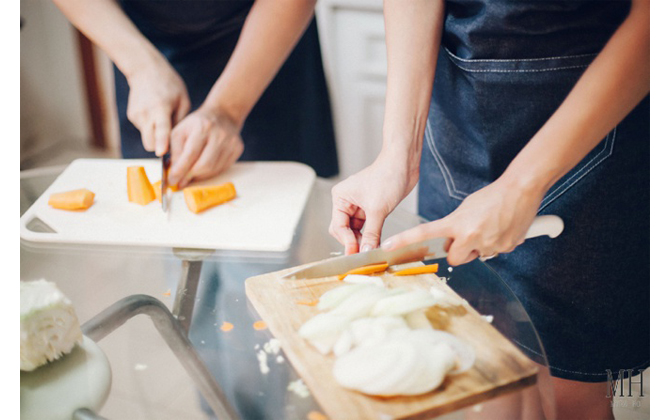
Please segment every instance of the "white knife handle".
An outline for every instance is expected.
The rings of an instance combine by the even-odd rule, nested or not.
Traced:
[[[553,215],[542,215],[535,218],[525,236],[526,239],[532,238],[545,235],[551,238],[555,238],[561,234],[564,228],[563,220],[559,216]]]

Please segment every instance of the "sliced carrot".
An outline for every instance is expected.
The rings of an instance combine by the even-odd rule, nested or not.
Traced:
[[[402,276],[415,275],[433,273],[437,272],[439,264],[435,263],[436,264],[424,265],[422,266],[409,268],[393,272],[392,274],[395,276]]]
[[[163,296],[171,296],[171,289],[168,289],[167,291],[163,293]]]
[[[53,194],[49,197],[48,204],[55,208],[65,210],[86,210],[93,204],[95,195],[94,193],[86,189],[78,189],[75,190]]]
[[[308,306],[316,306],[319,302],[319,300],[317,298],[316,300],[308,301],[296,301],[296,304]]]
[[[223,322],[223,323],[220,328],[222,332],[227,332],[231,331],[234,327],[234,326],[232,323],[228,322]]]
[[[127,168],[127,185],[128,201],[142,205],[146,205],[156,199],[156,195],[152,186],[147,177],[144,167],[140,166],[131,166]]]
[[[347,276],[351,274],[355,274],[364,275],[376,273],[385,271],[388,267],[388,263],[383,263],[379,264],[374,264],[356,268],[338,276],[338,280],[343,280]]]
[[[152,185],[155,195],[159,201],[160,202],[162,203],[161,182],[162,181],[158,181],[152,184]],[[168,186],[169,189],[174,192],[178,191],[178,186],[172,185],[173,186]]]
[[[257,321],[253,323],[253,328],[256,330],[263,330],[267,329],[267,324],[263,321]]]
[[[192,187],[188,187],[184,189],[184,197],[188,208],[194,213],[199,213],[210,208],[224,203],[231,200],[236,197],[236,191],[234,185],[229,182],[225,184],[216,186]]]
[[[307,419],[310,420],[328,420],[328,417],[321,413],[316,411],[310,411],[307,416]]]

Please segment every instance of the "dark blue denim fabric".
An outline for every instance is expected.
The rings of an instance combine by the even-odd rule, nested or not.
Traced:
[[[246,148],[240,160],[279,161],[285,160],[302,162],[311,166],[322,178],[338,174],[338,166],[331,109],[323,69],[316,21],[313,20],[298,44],[248,116],[241,133]],[[193,110],[201,105],[232,54],[251,3],[244,1],[168,1],[126,1],[122,3],[126,12],[140,30],[163,54],[183,79],[187,87]],[[144,150],[139,132],[126,117],[129,88],[125,77],[115,67],[116,100],[119,118],[122,153],[124,158],[148,158],[156,156]]]
[[[529,314],[543,342],[554,376],[588,382],[607,381],[606,369],[646,368],[649,364],[649,100],[648,96],[573,169],[553,186],[544,198],[539,214],[558,214],[565,222],[565,232],[556,239],[538,238],[529,240],[514,251],[488,262],[517,295]],[[464,58],[443,46],[439,56],[430,112],[425,134],[419,185],[419,213],[430,220],[441,218],[455,210],[465,197],[495,180],[558,107],[606,41],[600,30],[609,36],[620,20],[605,26],[597,20],[560,21],[558,13],[551,27],[557,39],[544,34],[531,55],[488,58],[485,54],[503,50],[514,51],[512,39],[519,39],[520,45],[532,45],[533,31],[519,31],[520,20],[510,27],[500,23],[504,2],[494,2],[496,11],[490,18],[491,27],[503,32],[501,50],[496,50],[494,31],[485,38],[477,36],[488,21],[486,15],[468,19],[478,22],[473,34],[468,33],[468,22],[453,23],[459,19],[449,14],[446,20],[445,43],[478,58]],[[561,45],[561,26],[582,34],[579,54],[562,54],[554,45]],[[513,2],[509,10],[516,15],[526,2]],[[530,354],[540,350],[519,341],[519,346]],[[536,5],[527,9],[526,17],[534,23]],[[540,2],[547,6],[564,2]]]

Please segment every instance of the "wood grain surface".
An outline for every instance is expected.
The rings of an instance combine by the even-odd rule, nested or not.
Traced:
[[[472,369],[458,375],[448,376],[444,383],[434,391],[419,396],[382,398],[369,396],[342,388],[336,382],[332,374],[332,369],[335,359],[333,355],[324,356],[298,335],[298,330],[303,323],[320,312],[315,307],[300,305],[295,302],[317,300],[324,292],[343,284],[334,277],[305,280],[286,280],[279,278],[293,268],[246,279],[246,291],[249,299],[274,336],[281,342],[281,347],[296,370],[331,420],[384,419],[426,419],[490,399],[501,394],[518,390],[535,383],[537,372],[536,366],[468,304],[451,308],[430,307],[427,314],[434,328],[450,332],[475,348],[476,362]],[[436,286],[455,297],[461,298],[434,274],[397,277],[387,272],[380,276],[388,287],[418,287],[427,289]],[[411,263],[397,268],[405,268],[421,263]]]

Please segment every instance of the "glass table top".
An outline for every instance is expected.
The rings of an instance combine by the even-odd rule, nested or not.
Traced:
[[[282,353],[266,353],[267,361],[259,361],[259,352],[273,337],[268,330],[257,331],[251,325],[260,318],[245,296],[244,280],[250,277],[324,259],[342,253],[341,245],[327,234],[331,209],[330,190],[334,182],[317,178],[288,253],[232,253],[221,250],[204,255],[189,333],[189,340],[241,419],[306,419],[311,411],[322,411],[313,397],[295,390],[299,377]],[[135,248],[36,246],[21,242],[21,280],[47,279],[54,282],[73,303],[80,321],[84,323],[114,303],[130,295],[143,294],[155,297],[171,309],[176,298],[183,263],[179,253],[172,249],[139,249]],[[189,376],[148,320],[137,316],[98,342],[110,360],[113,374],[111,394],[99,414],[106,418],[163,419],[180,418],[199,419],[216,418]],[[541,343],[525,310],[505,283],[484,263],[477,260],[463,266],[451,267],[441,259],[438,276],[445,278],[449,286],[463,297],[496,328],[512,342],[529,344],[543,354]],[[537,384],[521,391],[446,415],[440,418],[489,418],[491,410],[520,410],[518,404],[507,402],[515,398],[550,413],[553,409],[553,396],[544,356],[532,356],[540,368]],[[39,197],[65,167],[52,167],[21,173],[21,215]],[[388,218],[383,231],[384,238],[421,223],[420,217],[397,208]],[[225,332],[221,329],[224,324],[234,327]]]

